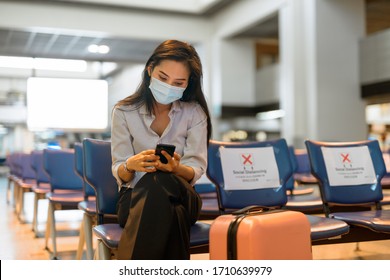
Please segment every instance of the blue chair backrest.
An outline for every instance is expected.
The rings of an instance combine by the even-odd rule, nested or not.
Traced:
[[[209,141],[208,156],[208,162],[207,175],[212,182],[216,185],[219,198],[219,207],[222,209],[230,208],[237,209],[252,205],[257,205],[273,207],[279,207],[284,206],[287,202],[287,197],[285,185],[288,179],[292,174],[292,169],[289,157],[288,145],[284,139],[278,139],[278,140],[259,142],[242,143],[228,142],[223,142],[212,140]],[[272,188],[265,188],[249,190],[225,190],[224,186],[225,186],[220,154],[220,147],[229,148],[255,148],[272,147],[273,149],[279,173],[279,186]]]
[[[293,190],[294,188],[295,183],[294,174],[297,170],[298,169],[298,165],[295,153],[295,150],[293,146],[289,146],[289,156],[292,169],[292,173],[293,172],[289,179],[287,180],[286,185],[286,189],[289,190]]]
[[[38,185],[42,183],[49,183],[50,180],[48,175],[44,169],[43,166],[43,150],[35,150],[31,152],[31,165],[35,172],[36,176],[36,180]]]
[[[21,156],[20,161],[21,159],[21,163],[22,173],[21,171],[22,179],[25,180],[34,180],[36,179],[36,175],[35,171],[32,167],[32,163],[31,154],[29,153],[22,153]]]
[[[84,162],[84,176],[86,181],[95,189],[96,193],[97,211],[99,215],[113,214],[116,215],[116,205],[119,197],[118,194],[118,186],[116,180],[112,174],[111,142],[109,141],[86,138],[83,140]]]
[[[83,182],[81,178],[76,174],[74,166],[75,158],[74,150],[59,150],[45,149],[43,152],[43,162],[44,168],[48,174],[50,179],[51,192],[54,192],[56,190],[77,190],[82,191],[83,186]]]
[[[386,169],[379,143],[378,140],[353,142],[345,142],[335,143],[306,140],[305,142],[310,160],[312,174],[318,179],[322,198],[325,203],[353,204],[357,204],[373,202],[377,202],[383,199],[382,188],[380,182],[383,177],[386,173]],[[323,153],[321,147],[359,147],[362,146],[367,146],[371,157],[377,182],[373,184],[365,184],[342,186],[330,186]]]
[[[311,173],[309,156],[307,155],[309,154],[301,152],[296,154],[295,153],[295,157],[297,165],[296,173],[305,174],[309,174]]]
[[[74,144],[75,156],[75,170],[76,172],[80,177],[83,181],[83,187],[84,195],[86,200],[91,196],[95,196],[95,191],[89,183],[85,181],[84,176],[84,167],[83,160],[84,162],[83,155],[83,148],[82,143],[78,142]]]
[[[6,156],[6,164],[9,168],[10,174],[13,175],[17,175],[18,171],[17,168],[18,168],[16,163],[16,159],[17,155],[16,153],[12,153]]]
[[[13,154],[13,158],[12,162],[14,167],[14,175],[21,179],[22,179],[22,154],[24,153],[19,152],[17,152]]]

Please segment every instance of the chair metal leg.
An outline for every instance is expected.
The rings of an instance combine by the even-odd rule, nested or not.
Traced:
[[[34,199],[33,210],[33,214],[32,229],[35,234],[36,238],[37,236],[37,227],[38,221],[37,223],[38,207],[38,194],[34,192]]]
[[[13,198],[13,204],[15,209],[14,210],[16,214],[18,213],[18,209],[19,205],[18,204],[18,200],[20,188],[19,184],[16,182],[14,183]]]
[[[15,212],[17,217],[19,218],[19,216],[21,209],[21,198],[23,191],[22,193],[22,188],[18,183],[17,192],[15,195]]]
[[[357,241],[355,248],[355,252],[361,251],[360,247],[360,243],[358,242]]]
[[[32,226],[36,237],[38,237],[38,218],[39,200],[45,199],[46,197],[44,193],[34,193],[34,209]]]
[[[6,200],[7,204],[9,204],[11,199],[10,197],[11,195],[11,188],[12,188],[14,183],[13,182],[11,179],[8,179],[7,191],[6,196]]]
[[[85,240],[85,225],[87,217],[86,218],[87,214],[85,212],[83,215],[83,219],[80,228],[79,238],[78,249],[76,255],[76,259],[81,261],[83,252]]]
[[[50,209],[53,207],[51,202],[48,206],[48,211],[46,224],[45,237],[45,249],[48,250],[49,250],[48,245],[48,241],[50,234],[50,232],[52,220],[51,217],[53,216],[49,213],[53,210]]]
[[[80,237],[78,246],[78,250],[76,255],[76,259],[80,260],[82,257],[83,250],[84,246],[84,242],[86,245],[86,259],[91,260],[93,259],[93,242],[92,233],[93,217],[89,215],[86,213],[84,213],[82,222],[80,230]]]
[[[110,249],[106,247],[102,240],[98,239],[97,243],[97,247],[95,253],[94,259],[99,260],[110,260],[111,258]]]
[[[57,257],[56,237],[55,220],[55,206],[53,203],[49,203],[47,220],[45,238],[45,247],[48,251],[49,250],[48,245],[48,240],[51,236],[52,242],[52,247],[53,245],[52,251],[53,257],[51,258],[56,259]]]
[[[18,202],[19,208],[17,214],[17,216],[20,222],[23,223],[25,222],[23,216],[24,218],[24,196],[27,191],[25,188],[21,187],[20,186],[19,193]]]
[[[55,224],[56,226],[55,219],[55,205],[52,203],[49,204],[53,207],[49,207],[49,209],[51,217],[51,221],[50,225],[51,227],[50,231],[51,235],[53,250],[53,259],[56,259],[57,257],[56,237],[56,229]]]
[[[92,216],[85,214],[86,216],[86,220],[84,224],[84,230],[86,247],[86,251],[87,259],[90,260],[92,259],[93,255],[93,243],[92,234],[93,218]]]

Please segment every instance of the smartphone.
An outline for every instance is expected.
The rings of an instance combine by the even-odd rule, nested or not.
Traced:
[[[175,147],[174,145],[166,144],[157,144],[155,151],[155,154],[159,156],[160,156],[160,161],[165,164],[169,162],[168,161],[165,157],[161,152],[162,150],[166,151],[169,155],[173,157],[175,149]]]

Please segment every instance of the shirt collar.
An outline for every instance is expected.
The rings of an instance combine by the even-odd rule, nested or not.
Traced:
[[[181,111],[182,107],[182,105],[180,101],[174,101],[172,104],[171,110],[170,110],[169,114],[171,114],[171,112],[180,111]],[[139,110],[140,114],[147,114],[147,111],[146,106],[144,103],[140,108]]]

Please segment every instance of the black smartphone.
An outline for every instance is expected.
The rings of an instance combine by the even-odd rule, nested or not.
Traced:
[[[158,144],[157,145],[155,150],[155,154],[159,156],[160,156],[160,161],[165,164],[169,162],[168,161],[165,156],[161,153],[162,150],[166,151],[169,155],[173,157],[175,149],[175,145],[165,144],[160,144],[162,143]]]

